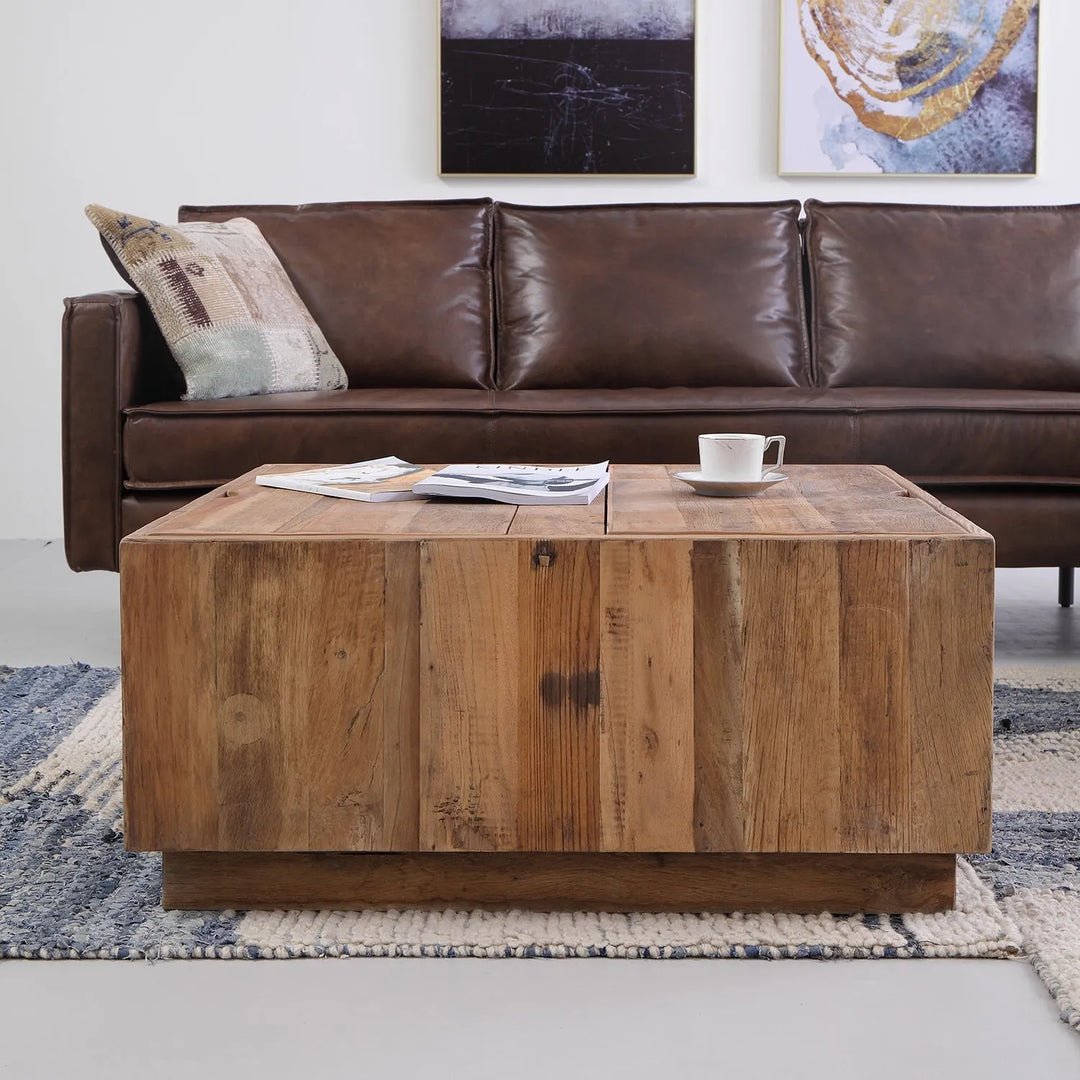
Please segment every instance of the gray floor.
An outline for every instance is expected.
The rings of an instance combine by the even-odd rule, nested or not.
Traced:
[[[203,1077],[338,1077],[345,1075],[458,1078],[605,1077],[871,1078],[1072,1078],[1080,1075],[1080,1037],[1060,1023],[1052,1001],[1026,961],[721,962],[328,960],[279,962],[10,962],[0,965],[0,1076],[31,1080],[74,1074],[84,1078],[190,1077],[195,1067]],[[68,663],[119,664],[117,576],[67,572],[59,542],[0,541],[0,664]],[[1080,666],[1080,609],[1057,608],[1055,570],[998,572],[997,655],[998,662]]]

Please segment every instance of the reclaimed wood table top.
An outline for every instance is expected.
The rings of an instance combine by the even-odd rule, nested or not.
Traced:
[[[990,537],[983,531],[892,470],[880,465],[785,465],[789,479],[753,497],[715,498],[700,497],[674,475],[688,465],[612,465],[610,487],[590,505],[518,506],[480,500],[440,499],[369,503],[256,485],[255,476],[269,471],[284,472],[318,467],[308,464],[264,465],[136,531],[129,540],[160,540],[246,538],[380,537],[384,538],[483,537],[599,538],[606,536],[889,536]]]

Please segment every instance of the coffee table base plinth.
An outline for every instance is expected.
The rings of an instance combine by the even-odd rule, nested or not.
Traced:
[[[951,854],[618,853],[454,853],[166,852],[163,857],[162,906],[177,909],[266,909],[289,908],[340,909],[403,907],[529,908],[547,910],[632,911],[784,911],[797,913],[842,912],[937,912],[951,909],[955,902],[955,856]]]

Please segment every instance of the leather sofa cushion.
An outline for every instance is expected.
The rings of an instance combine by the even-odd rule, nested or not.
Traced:
[[[295,462],[344,463],[393,454],[414,462],[467,461],[477,458],[477,447],[485,447],[490,419],[491,391],[458,389],[375,389],[301,393],[200,402],[164,402],[127,410],[123,438],[126,489],[162,490],[182,487],[203,488],[216,486],[262,464]]]
[[[916,482],[936,483],[946,478],[972,483],[1053,481],[1080,485],[1075,459],[1065,448],[1080,444],[1080,394],[1043,391],[971,390],[890,388],[850,388],[851,405],[858,411],[859,461],[885,463]]]
[[[987,531],[995,538],[995,565],[1028,567],[1041,565],[1080,566],[1080,499],[1075,486],[992,485],[966,486],[931,484],[926,487],[944,503]]]
[[[1080,206],[1009,208],[830,203],[808,200],[806,236],[811,296],[813,353],[817,381],[824,386],[908,386],[1080,391]]]
[[[753,204],[692,204],[535,207],[500,204],[496,207],[495,273],[498,302],[498,387],[505,390],[604,387],[727,386],[788,386],[809,384],[808,349],[801,282],[798,201]]]
[[[787,459],[793,462],[857,462],[885,464],[918,482],[950,480],[976,485],[1032,482],[1080,487],[1062,447],[1075,444],[1080,430],[1080,393],[888,388],[672,388],[657,389],[539,390],[495,392],[474,390],[376,390],[290,394],[200,402],[165,402],[126,409],[123,445],[128,490],[143,491],[208,488],[262,464],[293,461],[340,463],[393,453],[420,463],[463,461],[567,461],[692,462],[697,458],[696,434],[708,431],[736,430],[788,436]]]
[[[346,370],[350,387],[491,387],[492,372],[491,201],[482,199],[457,201],[341,203],[294,206],[250,205],[180,207],[179,221],[223,221],[240,215],[256,223],[277,255],[301,297]]]
[[[492,396],[496,412],[490,441],[494,459],[527,462],[549,458],[554,447],[566,461],[610,460],[631,463],[695,463],[698,459],[697,434],[712,431],[736,431],[787,436],[787,461],[827,463],[854,461],[858,435],[846,393],[791,387],[765,387],[699,388],[671,387],[656,389],[528,390],[497,392]]]

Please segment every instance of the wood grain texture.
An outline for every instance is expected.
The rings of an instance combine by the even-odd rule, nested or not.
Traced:
[[[911,768],[912,796],[910,846],[919,851],[989,851],[991,838],[990,796],[992,767],[993,645],[993,589],[994,541],[975,537],[962,540],[918,540],[911,545],[911,608],[909,681],[911,706],[912,753]]]
[[[420,818],[422,848],[433,850],[590,850],[599,845],[599,727],[600,683],[599,540],[526,540],[498,542],[436,541],[422,545],[421,805]]]
[[[480,501],[426,500],[368,503],[257,485],[254,478],[260,473],[298,471],[319,465],[263,465],[132,534],[137,539],[177,539],[182,537],[285,538],[392,536],[494,536],[507,534],[519,507]]]
[[[517,848],[526,851],[596,851],[600,844],[600,769],[599,765],[600,669],[600,542],[567,540],[518,543],[518,737]]]
[[[163,847],[213,849],[218,845],[218,750],[214,651],[205,645],[213,641],[215,617],[214,552],[208,545],[165,546],[124,542],[120,551],[125,845],[131,850],[158,850]]]
[[[908,543],[896,540],[859,540],[837,544],[839,621],[838,722],[839,729],[840,797],[839,845],[843,850],[881,852],[910,850],[911,774],[911,702],[908,690],[909,652],[908,628],[910,624]]]
[[[752,498],[700,498],[689,486],[674,478],[674,473],[691,467],[614,465],[609,503],[608,532],[614,535],[704,534],[766,536],[917,535],[963,534],[973,527],[956,516],[943,512],[940,504],[890,471],[875,465],[785,465],[789,479]]]
[[[691,543],[687,541],[620,541],[609,538],[602,547],[600,568],[601,632],[601,713],[600,762],[602,851],[692,851],[694,847],[694,672]]]
[[[601,493],[588,505],[560,505],[556,506],[526,505],[516,507],[513,520],[508,530],[508,535],[529,538],[601,538],[605,531],[606,505],[605,493]]]
[[[423,850],[511,850],[517,843],[518,770],[519,642],[518,545],[512,542],[439,540],[421,543],[420,842]]]
[[[125,633],[134,644],[125,661],[125,686],[133,697],[124,705],[132,754],[154,764],[183,758],[191,791],[178,790],[170,776],[139,784],[148,766],[137,763],[124,793],[138,820],[127,841],[132,848],[186,849],[195,846],[211,850],[376,850],[416,844],[416,756],[399,755],[386,763],[386,752],[415,746],[417,729],[415,615],[418,604],[416,571],[397,564],[391,633],[386,634],[384,546],[368,542],[242,542],[225,544],[128,544],[126,558],[151,562],[157,569],[154,604],[139,604],[134,591],[123,618]],[[193,558],[202,563],[202,579],[191,571]],[[173,682],[190,684],[183,694],[172,692]],[[198,632],[175,632],[199,623]]]
[[[385,543],[383,550],[385,572],[383,642],[384,648],[381,705],[383,712],[383,754],[381,764],[383,791],[383,842],[390,850],[414,850],[419,846],[420,762],[420,556],[418,545],[407,541]]]
[[[864,537],[704,540],[695,541],[695,844],[698,850],[897,853],[981,850],[988,842],[992,683],[992,540],[974,535],[907,540]]]
[[[744,641],[740,542],[736,540],[695,541],[693,546],[694,662],[694,750],[695,782],[694,805],[694,846],[699,852],[747,850],[744,789]]]
[[[837,596],[838,576],[835,547],[827,541],[765,539],[742,544],[740,576],[745,650],[742,669],[744,713],[743,719],[745,840],[748,851],[834,851],[838,848],[840,768],[840,737],[838,707],[839,636]]]
[[[163,905],[167,908],[290,908],[347,909],[398,907],[444,908],[449,907],[613,911],[777,911],[815,914],[822,911],[933,912],[951,909],[955,898],[955,857],[950,855],[865,855],[570,853],[269,854],[168,852],[163,856]]]

